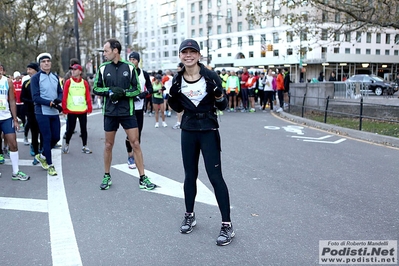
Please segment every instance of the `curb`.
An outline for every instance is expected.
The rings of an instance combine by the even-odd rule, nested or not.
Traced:
[[[304,125],[324,130],[339,135],[346,136],[374,143],[380,144],[385,146],[399,148],[399,138],[376,134],[378,133],[373,133],[362,131],[345,128],[334,125],[328,124],[323,123],[304,118],[289,114],[283,111],[275,115],[279,114],[281,118],[285,119]]]

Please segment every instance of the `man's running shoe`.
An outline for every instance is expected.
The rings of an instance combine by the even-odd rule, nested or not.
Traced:
[[[52,176],[56,176],[57,174],[57,173],[54,166],[53,165],[49,165],[51,166],[48,166],[48,170],[46,171],[48,171],[48,175]]]
[[[40,154],[36,154],[38,155],[35,155],[35,159],[39,162],[41,166],[44,170],[48,170],[49,167],[47,163],[45,158],[41,158]]]
[[[171,117],[171,111],[167,111],[167,117]]]
[[[159,123],[157,121],[155,124],[155,128],[159,128]]]
[[[69,152],[69,145],[65,144],[62,149],[62,153],[64,154],[68,154]]]
[[[31,176],[27,175],[21,171],[16,172],[18,173],[12,175],[12,180],[17,180],[26,181],[30,179],[30,177]]]
[[[108,190],[112,184],[111,176],[109,174],[105,174],[103,178],[102,183],[100,186],[100,189],[103,190]]]
[[[32,165],[36,165],[40,163],[39,162],[35,157],[32,163]]]
[[[216,243],[219,246],[223,246],[227,245],[231,243],[232,239],[235,235],[232,224],[228,225],[229,224],[222,224],[222,225],[219,236],[218,237]]]
[[[157,185],[153,184],[147,176],[144,176],[143,180],[139,180],[139,185],[140,189],[153,190],[156,186]]]
[[[256,112],[256,109],[255,108],[251,108],[250,111],[251,113]]]
[[[35,156],[35,154],[34,149],[32,144],[30,144],[30,154],[31,156]]]
[[[82,153],[89,154],[93,153],[92,152],[87,146],[83,146],[85,147],[82,147]]]
[[[180,228],[180,232],[184,234],[187,234],[192,232],[193,228],[196,224],[195,213],[185,213],[185,216]]]
[[[0,164],[4,164],[5,162],[4,155],[2,154],[0,154]]]
[[[163,127],[167,127],[167,123],[163,121],[162,124]]]
[[[128,157],[128,159],[127,163],[129,168],[132,169],[136,169],[136,165],[135,162],[134,157]]]
[[[26,137],[24,137],[24,145],[27,146],[30,144],[28,138]]]

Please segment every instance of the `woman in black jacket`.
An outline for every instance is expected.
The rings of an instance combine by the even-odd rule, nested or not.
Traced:
[[[184,111],[180,127],[181,129],[181,144],[183,163],[185,172],[184,189],[186,212],[179,232],[187,234],[191,232],[196,224],[194,209],[195,196],[197,191],[196,182],[198,175],[198,167],[200,152],[202,152],[208,177],[214,189],[216,198],[222,217],[222,225],[220,233],[215,244],[223,246],[230,243],[235,234],[231,223],[230,214],[230,205],[228,188],[223,178],[221,167],[221,148],[220,137],[218,129],[219,127],[216,114],[216,108],[223,111],[227,106],[227,100],[224,96],[221,81],[216,73],[206,68],[203,64],[199,63],[200,56],[200,49],[198,44],[195,40],[187,39],[181,43],[179,51],[179,57],[184,66],[173,79],[173,84],[170,90],[168,103],[171,108],[177,112]]]

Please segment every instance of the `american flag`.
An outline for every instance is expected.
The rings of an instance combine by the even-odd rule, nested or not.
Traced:
[[[85,18],[84,13],[84,11],[83,0],[77,0],[77,6],[78,20],[80,24],[81,24],[84,18]]]

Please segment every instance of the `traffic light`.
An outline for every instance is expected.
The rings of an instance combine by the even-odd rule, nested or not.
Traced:
[[[267,51],[273,51],[273,45],[272,44],[268,44],[267,47]]]

